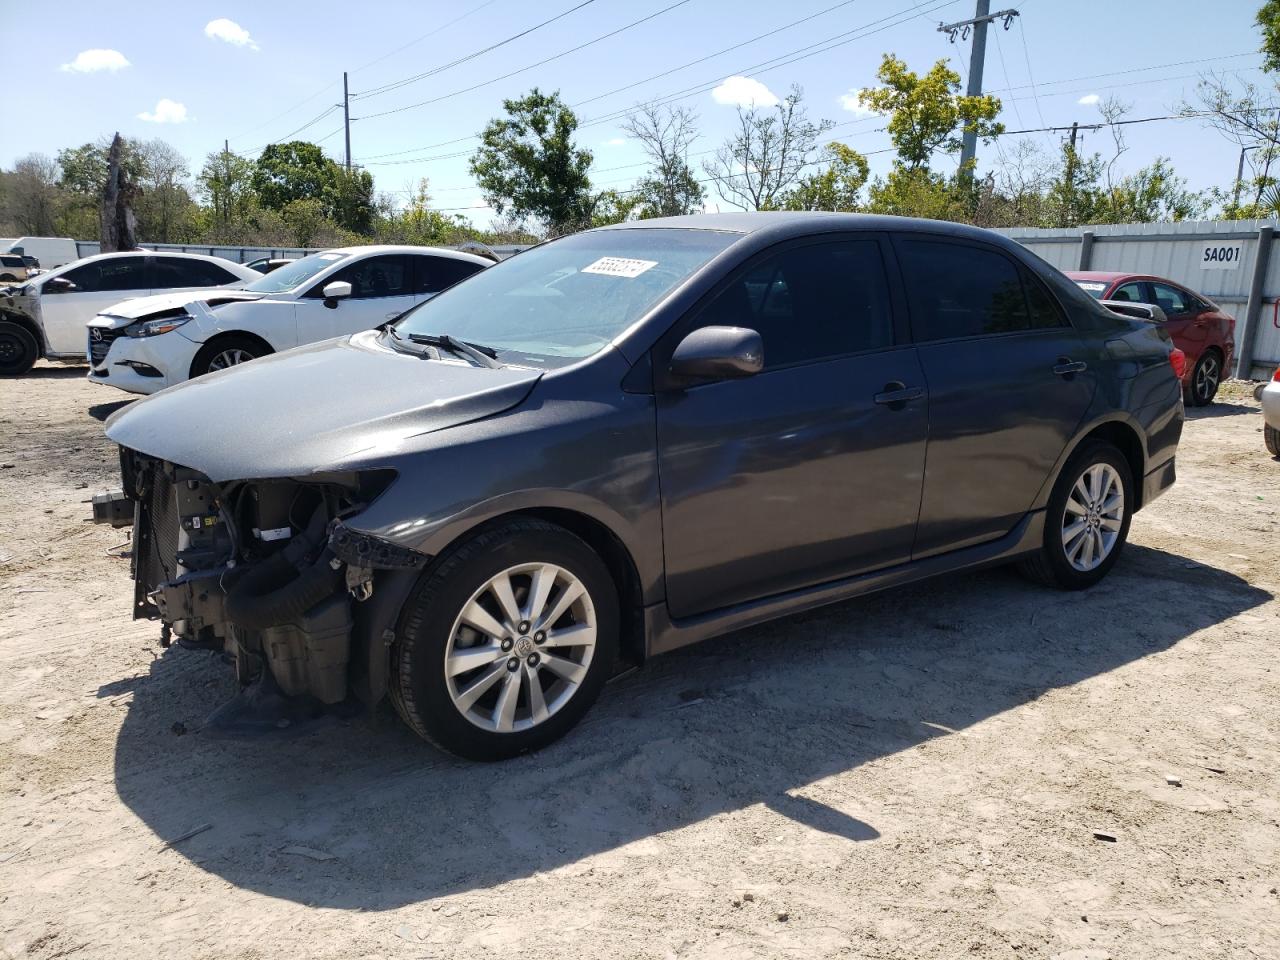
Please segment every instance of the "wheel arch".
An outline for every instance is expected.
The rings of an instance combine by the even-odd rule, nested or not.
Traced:
[[[1102,440],[1119,449],[1129,466],[1134,484],[1134,511],[1141,508],[1147,456],[1140,429],[1134,423],[1119,417],[1112,417],[1092,424],[1080,432],[1064,451],[1037,499],[1037,506],[1043,506],[1066,464],[1083,443],[1092,440]]]
[[[188,378],[193,379],[197,376],[196,369],[199,358],[212,346],[234,339],[250,340],[260,345],[263,349],[262,356],[276,352],[274,347],[262,336],[248,331],[238,330],[222,331],[204,341],[199,347],[188,371]]]

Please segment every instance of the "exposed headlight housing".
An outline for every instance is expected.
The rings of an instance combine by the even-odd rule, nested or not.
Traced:
[[[125,330],[126,335],[135,338],[142,338],[155,336],[170,332],[184,325],[194,319],[191,315],[184,312],[177,314],[153,318],[145,321],[139,321],[129,325]]]

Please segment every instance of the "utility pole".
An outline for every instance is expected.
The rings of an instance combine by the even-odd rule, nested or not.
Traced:
[[[350,130],[349,102],[350,96],[348,90],[348,74],[344,70],[343,77],[343,103],[345,138],[345,165],[346,171],[349,175],[351,171],[351,153]]]
[[[231,218],[231,197],[230,174],[230,161],[229,140],[224,139],[224,181],[223,185],[224,225],[229,223]]]
[[[1252,150],[1259,149],[1261,145],[1247,145],[1242,148],[1240,153],[1237,174],[1233,191],[1233,196],[1232,207],[1238,211],[1246,155],[1248,151]]]
[[[1065,160],[1065,171],[1067,206],[1059,218],[1059,227],[1074,226],[1070,221],[1074,203],[1074,191],[1077,161],[1077,140],[1079,132],[1078,122],[1073,122],[1070,130],[1069,141],[1069,146]]]
[[[1012,9],[1001,10],[993,14],[989,12],[990,0],[976,0],[975,16],[971,19],[947,24],[939,24],[938,31],[947,33],[953,44],[958,36],[966,40],[972,32],[972,43],[966,96],[982,96],[987,27],[993,20],[1004,19],[1003,27],[1008,30],[1014,17],[1019,16],[1019,11]],[[971,170],[976,154],[977,138],[976,130],[967,129],[963,132],[960,162],[961,171],[967,176]]]

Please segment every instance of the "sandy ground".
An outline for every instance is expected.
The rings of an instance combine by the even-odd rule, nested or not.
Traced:
[[[413,738],[387,710],[287,742],[215,743],[199,735],[202,719],[233,692],[231,675],[208,654],[158,648],[156,625],[130,622],[127,562],[111,555],[125,533],[87,524],[87,495],[114,482],[114,453],[98,423],[122,396],[84,381],[81,371],[44,367],[0,386],[0,948],[2,956],[141,958],[706,957],[1051,958],[1280,958],[1280,601],[1280,465],[1264,453],[1257,405],[1242,392],[1188,422],[1175,489],[1134,520],[1129,549],[1109,579],[1086,595],[1046,592],[1003,570],[950,578],[749,630],[672,655],[612,684],[581,729],[543,753],[495,766],[455,762]]]

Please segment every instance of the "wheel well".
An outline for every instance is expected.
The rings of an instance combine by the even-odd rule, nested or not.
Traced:
[[[263,355],[274,353],[274,349],[266,340],[259,336],[245,331],[232,331],[230,332],[220,333],[206,341],[200,348],[196,355],[197,359],[212,345],[216,345],[231,339],[248,340],[262,347]],[[196,373],[196,359],[193,359],[192,366],[188,376],[195,379]]]
[[[618,590],[622,632],[621,641],[621,660],[628,664],[637,666],[644,662],[646,648],[644,632],[643,601],[639,575],[630,553],[620,539],[604,524],[584,514],[562,508],[538,508],[523,510],[486,521],[486,526],[520,516],[534,517],[565,528],[586,542],[603,560]]]
[[[47,350],[42,331],[39,326],[27,316],[17,313],[2,312],[0,316],[0,322],[9,322],[21,327],[29,332],[35,339],[39,353],[42,358]]]
[[[1084,437],[1081,442],[1091,439],[1099,439],[1111,444],[1121,451],[1129,466],[1134,482],[1135,510],[1141,508],[1143,481],[1145,474],[1145,453],[1137,433],[1132,427],[1120,422],[1112,421],[1097,426]]]

